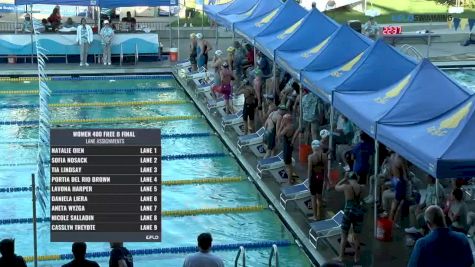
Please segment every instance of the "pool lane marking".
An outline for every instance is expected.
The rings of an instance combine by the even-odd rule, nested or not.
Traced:
[[[288,247],[292,245],[292,242],[288,240],[265,240],[261,241],[258,241],[242,243],[218,244],[213,244],[213,251],[234,251],[240,248],[241,246],[248,250],[266,249],[271,248],[274,244],[280,247]],[[162,254],[186,254],[188,253],[197,252],[197,246],[176,246],[178,247],[158,248],[151,248],[143,249],[129,250],[132,255],[137,256],[151,255]],[[73,254],[57,254],[55,255],[38,256],[39,261],[68,260],[73,259]],[[102,252],[90,252],[86,254],[86,258],[105,258],[110,256],[110,251],[104,251]],[[27,262],[32,262],[35,258],[32,256],[27,256],[23,258]]]
[[[101,89],[79,89],[57,90],[50,90],[52,95],[83,94],[106,94],[117,93],[132,92],[155,91],[161,91],[163,92],[174,91],[177,89],[173,87],[163,87],[161,88],[113,88],[107,89],[109,88]],[[0,90],[0,95],[37,95],[39,92],[39,90]]]
[[[209,208],[194,209],[180,210],[166,210],[162,211],[162,217],[184,217],[202,215],[215,215],[245,213],[258,212],[263,211],[268,209],[268,207],[261,205],[255,205],[253,206],[227,207]],[[4,219],[0,220],[0,225],[24,224],[28,224],[33,222],[33,218],[16,218],[12,219]],[[37,218],[38,223],[50,222],[50,217],[45,217],[43,218]]]
[[[213,184],[220,184],[240,182],[244,180],[244,177],[217,177],[213,178],[199,178],[195,179],[175,180],[168,180],[162,181],[162,186],[171,186],[190,185]],[[33,187],[29,186],[30,187],[6,187],[0,188],[0,193],[7,193],[24,192],[31,191]]]
[[[158,105],[171,105],[188,104],[193,102],[185,100],[163,100],[161,101],[138,101],[116,102],[96,102],[74,103],[59,103],[49,104],[48,106],[53,108],[70,107],[110,107],[133,106]],[[8,104],[4,105],[0,105],[0,109],[11,109],[32,108],[37,108],[40,106],[37,104]]]

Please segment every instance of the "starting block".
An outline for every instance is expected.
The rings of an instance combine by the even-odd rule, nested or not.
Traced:
[[[244,129],[245,123],[243,120],[243,112],[241,109],[240,111],[234,114],[226,115],[222,117],[222,121],[221,125],[224,131],[227,126],[231,126],[236,132],[239,136],[244,135]]]
[[[278,155],[264,159],[259,160],[257,165],[258,175],[261,179],[262,177],[264,172],[269,172],[274,178],[277,182],[282,183],[287,182],[289,178],[288,174],[286,173],[284,160],[283,157],[283,152],[280,152]],[[292,162],[293,166],[295,164],[295,160],[293,159],[292,158]]]
[[[240,136],[238,139],[237,146],[240,152],[244,148],[249,148],[254,155],[259,158],[262,158],[265,154],[266,152],[265,147],[263,141],[263,136],[265,132],[265,128],[261,127],[257,132],[252,134]]]

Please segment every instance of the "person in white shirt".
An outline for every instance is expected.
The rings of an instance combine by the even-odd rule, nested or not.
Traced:
[[[103,64],[106,65],[111,65],[111,50],[112,40],[114,36],[114,31],[110,25],[108,20],[104,20],[104,25],[102,29],[101,30],[100,34],[102,42],[103,50]]]
[[[86,20],[87,19],[83,18],[81,19],[81,23],[77,28],[77,37],[76,41],[80,46],[80,66],[89,66],[88,62],[87,64],[87,59],[89,47],[92,44],[93,40],[93,35],[92,28],[88,25],[86,24]]]
[[[212,244],[212,238],[211,234],[207,233],[202,233],[197,237],[199,252],[189,255],[185,259],[183,266],[184,267],[224,267],[224,263],[222,259],[215,255],[210,252]]]

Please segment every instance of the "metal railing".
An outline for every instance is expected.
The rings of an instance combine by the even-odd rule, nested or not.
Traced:
[[[241,257],[242,254],[242,266],[244,267],[246,266],[246,262],[245,249],[243,246],[240,246],[237,254],[235,260],[234,266],[237,267],[238,267],[239,260]]]
[[[405,44],[401,46],[401,51],[405,54],[415,58],[416,60],[421,61],[424,57],[416,48],[410,45],[406,44]]]
[[[277,245],[274,244],[272,247],[272,249],[270,255],[268,265],[269,263],[269,267],[273,266],[272,264],[274,257],[275,259],[275,267],[277,267],[279,266],[279,262],[278,251]]]

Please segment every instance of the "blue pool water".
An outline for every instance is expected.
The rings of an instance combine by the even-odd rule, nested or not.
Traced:
[[[475,91],[475,70],[473,69],[456,69],[452,70],[445,70],[445,71],[448,75],[456,80],[461,84],[467,88],[471,89],[474,93]]]
[[[294,244],[292,236],[279,219],[270,209],[258,212],[215,215],[202,215],[190,217],[167,217],[162,219],[163,243],[125,243],[129,249],[143,249],[188,246],[195,246],[197,234],[206,231],[212,232],[215,244],[233,244],[243,242],[256,242],[270,240],[289,240],[293,245],[279,248],[281,266],[311,266],[305,254]],[[244,178],[243,182],[219,184],[168,186],[163,186],[162,199],[163,210],[173,210],[263,205],[268,206],[265,200],[251,182]],[[99,81],[51,81],[47,83],[52,90],[115,88],[142,88],[171,87],[173,90],[125,93],[97,94],[82,94],[52,95],[51,103],[121,102],[126,101],[181,100],[189,99],[173,78],[157,80],[151,79],[116,81],[103,80]],[[36,161],[37,148],[29,143],[19,144],[7,143],[35,139],[38,135],[38,128],[10,125],[0,127],[0,188],[11,187],[28,187],[31,183],[31,174],[36,172],[36,166],[5,167],[1,164]],[[156,116],[195,115],[200,113],[192,103],[174,105],[157,105],[110,107],[71,107],[51,108],[52,120]],[[227,156],[223,158],[163,161],[163,181],[202,178],[247,176],[234,158]],[[163,134],[178,133],[213,133],[212,129],[203,118],[194,120],[108,124],[60,125],[64,127],[81,128],[96,127],[119,128],[161,128]],[[230,153],[215,134],[206,137],[184,138],[169,138],[162,141],[163,155],[193,154],[200,153]],[[17,193],[0,193],[0,219],[32,218],[31,192],[19,192]],[[0,238],[15,237],[17,253],[24,256],[33,256],[32,224],[11,224],[0,226]],[[49,243],[49,223],[39,223],[39,255],[53,255],[70,253],[70,243]],[[135,266],[182,266],[184,254],[163,254],[165,255],[135,256]],[[38,120],[37,109],[19,108],[17,109],[0,109],[0,120]],[[267,266],[270,248],[246,251],[248,266]],[[13,104],[38,104],[38,96],[14,95],[1,95],[0,105]],[[32,90],[37,88],[37,81],[28,83],[18,82],[0,82],[0,90]],[[100,252],[109,250],[107,243],[88,243],[88,252]],[[236,251],[220,252],[218,254],[223,257],[227,266],[233,265]],[[65,261],[42,261],[38,266],[60,266]],[[102,266],[107,266],[108,258],[96,258]]]

